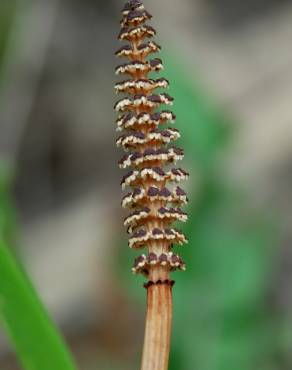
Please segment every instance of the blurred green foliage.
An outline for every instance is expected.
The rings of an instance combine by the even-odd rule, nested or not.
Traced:
[[[13,207],[11,205],[12,203],[10,195],[10,190],[12,178],[12,174],[8,169],[0,160],[0,239],[8,241],[12,243],[16,233],[15,220],[15,215]]]
[[[273,340],[273,324],[266,303],[269,282],[268,277],[275,251],[273,247],[276,243],[277,234],[270,221],[250,207],[247,197],[224,175],[223,155],[227,153],[233,134],[232,120],[216,106],[196,80],[197,76],[192,72],[191,80],[174,56],[164,55],[166,69],[164,74],[171,82],[171,95],[175,97],[174,111],[177,115],[177,126],[180,130],[182,137],[179,144],[185,149],[185,159],[184,163],[191,175],[187,185],[190,201],[188,208],[189,218],[184,230],[189,239],[189,244],[178,251],[187,263],[187,272],[175,274],[176,284],[174,288],[174,316],[172,346],[170,364],[170,370],[246,370],[269,369],[275,355],[276,339]],[[130,292],[144,303],[145,293],[129,273],[127,280]],[[128,266],[134,252],[123,249],[123,259]]]
[[[52,321],[49,317],[30,281],[14,253],[16,230],[15,215],[10,194],[13,178],[13,169],[9,168],[0,156],[0,321],[14,346],[20,361],[26,370],[75,370],[75,365],[61,337]],[[11,27],[15,13],[17,2],[12,0],[3,0],[0,4],[0,88],[1,84],[2,68]]]
[[[0,167],[0,321],[11,340],[14,346],[20,361],[26,370],[35,370],[39,369],[46,370],[74,370],[75,366],[67,349],[61,337],[52,321],[49,317],[30,281],[12,250],[13,242],[13,237],[15,234],[14,212],[10,198],[10,191],[11,177],[3,167]]]
[[[233,187],[221,172],[223,166],[220,162],[222,151],[228,149],[228,143],[232,136],[232,128],[230,120],[205,96],[202,88],[189,80],[170,57],[166,57],[167,76],[172,83],[172,92],[176,99],[175,110],[179,118],[178,125],[181,131],[183,140],[181,144],[186,150],[186,162],[190,164],[191,186],[197,190],[190,189],[191,202],[188,210],[190,218],[184,229],[189,239],[189,245],[181,251],[189,266],[187,272],[176,276],[177,284],[174,296],[174,330],[171,369],[230,370],[267,368],[273,357],[272,327],[265,303],[269,282],[268,277],[274,254],[273,246],[276,239],[275,230],[263,215],[256,214],[240,191]]]
[[[8,41],[11,27],[13,21],[17,3],[17,0],[1,0],[0,5],[0,78],[1,76],[1,67]]]
[[[0,321],[13,344],[17,353],[19,359],[25,369],[30,370],[34,370],[38,369],[49,370],[53,369],[60,370],[74,370],[75,366],[67,349],[55,325],[49,317],[47,313],[17,257],[14,253],[14,242],[16,233],[15,220],[15,214],[10,195],[11,183],[11,171],[4,170],[4,166],[0,162]]]

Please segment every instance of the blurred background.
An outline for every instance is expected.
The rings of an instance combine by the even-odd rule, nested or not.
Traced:
[[[181,252],[188,265],[187,272],[174,274],[174,319],[170,370],[183,370],[284,370],[292,367],[292,228],[292,47],[292,1],[288,0],[145,0],[146,7],[154,16],[152,24],[158,31],[157,42],[163,46],[164,74],[171,82],[170,94],[175,97],[174,112],[178,115],[177,125],[182,135],[180,146],[185,148],[184,166],[192,175],[186,186],[190,200],[188,208],[190,219],[184,228],[191,242]],[[119,44],[117,40],[122,0],[0,0],[0,202],[14,247],[54,319],[58,322],[81,369],[130,370],[139,368],[144,326],[145,296],[142,278],[131,276],[130,269],[136,253],[128,250],[122,220],[125,214],[120,206],[121,192],[119,184],[122,174],[116,165],[121,153],[115,148],[114,69],[119,62],[113,55]],[[20,369],[12,349],[2,333],[0,339],[0,363],[5,370]]]

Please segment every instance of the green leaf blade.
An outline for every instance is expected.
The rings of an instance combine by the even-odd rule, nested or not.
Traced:
[[[63,341],[40,301],[31,284],[3,241],[0,240],[0,318],[16,350],[18,356],[23,366],[27,370],[76,370],[74,363]]]

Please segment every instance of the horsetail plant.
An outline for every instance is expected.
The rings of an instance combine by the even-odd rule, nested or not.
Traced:
[[[146,38],[151,39],[156,33],[155,29],[144,23],[152,18],[140,0],[130,0],[122,10],[123,17],[118,38],[129,42],[116,52],[116,56],[128,58],[128,62],[116,67],[116,74],[129,75],[129,79],[116,83],[115,90],[128,95],[116,103],[115,109],[119,114],[117,121],[117,131],[124,131],[117,141],[117,145],[122,147],[128,153],[120,160],[119,165],[121,169],[132,168],[123,178],[121,184],[123,189],[128,186],[132,188],[131,192],[123,197],[122,206],[131,209],[132,213],[125,219],[124,223],[130,236],[129,247],[138,250],[147,247],[148,255],[143,254],[134,260],[133,272],[143,274],[149,281],[144,285],[147,290],[147,308],[145,334],[141,370],[168,370],[172,314],[172,288],[174,281],[169,277],[172,271],[185,269],[185,264],[179,256],[172,252],[173,244],[183,244],[187,242],[185,235],[179,230],[171,226],[175,221],[187,221],[187,215],[179,207],[187,203],[186,193],[179,187],[171,184],[187,179],[188,173],[180,168],[170,167],[184,156],[183,150],[172,146],[171,143],[180,137],[179,131],[166,125],[175,123],[175,116],[171,111],[158,109],[163,105],[172,105],[174,99],[166,93],[153,93],[157,88],[168,88],[169,82],[164,78],[153,79],[148,77],[150,72],[158,72],[163,69],[161,58],[149,59],[149,55],[160,51],[160,46],[152,40],[145,42]]]

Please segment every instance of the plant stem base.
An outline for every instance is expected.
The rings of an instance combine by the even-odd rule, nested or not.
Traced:
[[[168,284],[155,284],[148,287],[147,292],[147,305],[146,322],[142,363],[141,370],[168,370],[171,331],[172,317],[172,287]]]

